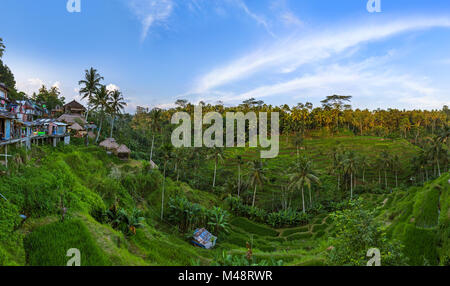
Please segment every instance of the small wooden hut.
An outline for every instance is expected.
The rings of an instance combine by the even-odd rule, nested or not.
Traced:
[[[115,150],[115,154],[121,159],[128,160],[130,158],[131,152],[131,151],[126,145],[122,144]]]

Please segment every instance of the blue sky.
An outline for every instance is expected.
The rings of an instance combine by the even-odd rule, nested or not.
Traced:
[[[1,0],[0,34],[7,47],[4,60],[15,73],[18,88],[30,94],[38,89],[41,84],[58,85],[67,99],[79,99],[77,82],[82,78],[84,70],[92,66],[100,71],[105,78],[104,84],[118,87],[129,101],[128,112],[134,112],[136,105],[168,107],[177,99],[185,98],[195,103],[201,100],[215,104],[219,100],[230,106],[252,97],[277,105],[310,101],[317,106],[324,97],[334,94],[354,95],[353,107],[373,109],[377,108],[426,109],[441,108],[445,104],[450,105],[450,4],[448,0],[381,0],[382,13],[369,13],[366,8],[367,0],[91,0],[81,0],[81,13],[69,13],[66,9],[66,0]]]

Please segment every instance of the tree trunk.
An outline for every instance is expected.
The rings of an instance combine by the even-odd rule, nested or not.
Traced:
[[[309,188],[309,192],[310,204],[310,208],[312,208],[312,193],[311,195],[312,191],[311,193],[311,188]]]
[[[215,187],[216,178],[217,164],[217,159],[215,162],[214,171],[213,186],[214,189]]]
[[[395,174],[396,180],[396,188],[398,188],[398,174],[397,170]]]
[[[98,130],[98,132],[97,137],[95,142],[98,143],[98,142],[102,128],[103,120],[103,115],[101,115],[100,126]]]
[[[351,201],[353,198],[353,174],[351,171],[351,183],[350,181],[351,189]]]
[[[153,133],[152,143],[151,150],[150,159],[150,163],[152,160],[153,153],[154,143],[155,135]]]
[[[113,132],[115,120],[115,115],[112,116],[111,125],[111,129],[110,138],[113,138]]]
[[[439,178],[441,175],[441,173],[439,160],[438,158],[437,163],[438,172]]]
[[[387,191],[388,188],[387,175],[387,171],[386,170],[384,171],[385,175],[385,185]]]
[[[363,183],[365,183],[365,168],[363,171]]]
[[[240,172],[241,174],[241,167],[242,166],[238,165],[238,199],[240,196],[240,190],[241,184],[241,180],[240,176],[241,178]]]
[[[164,210],[164,197],[165,189],[166,173],[166,161],[164,164],[164,177],[163,181],[162,196],[161,213],[161,220],[163,220]]]
[[[254,192],[253,197],[252,207],[256,206],[255,205],[256,196],[257,188],[257,184],[255,184]]]
[[[305,208],[305,203],[304,194],[304,190],[303,186],[301,190],[302,192],[302,199],[303,213],[306,213]]]

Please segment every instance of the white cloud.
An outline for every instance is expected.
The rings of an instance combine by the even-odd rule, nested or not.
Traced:
[[[273,37],[275,37],[275,34],[271,31],[270,26],[266,19],[262,16],[256,14],[251,11],[250,10],[244,1],[245,0],[234,0],[234,3],[240,8],[251,18],[256,21],[257,24],[263,26],[268,33]]]
[[[29,95],[33,94],[34,92],[38,92],[38,91],[45,83],[44,81],[38,78],[30,78],[25,81],[18,81],[17,83],[17,87],[19,91],[22,91]]]
[[[120,87],[116,85],[111,83],[112,84],[109,84],[106,86],[107,90],[111,92],[111,91],[120,90]]]
[[[171,15],[173,10],[174,4],[172,0],[130,0],[129,5],[132,11],[142,24],[141,41],[145,40],[151,27],[158,24],[164,24]]]
[[[450,104],[448,97],[445,92],[448,88],[436,88],[434,83],[429,78],[403,73],[387,66],[388,57],[370,58],[361,62],[345,65],[334,64],[321,67],[311,74],[274,84],[261,86],[246,92],[229,95],[222,97],[222,101],[237,103],[249,98],[256,98],[260,99],[268,97],[286,96],[293,100],[318,100],[329,94],[337,94],[354,95],[356,101],[364,101],[364,107],[375,108],[379,107],[388,108],[408,105],[408,108],[430,109],[439,108],[446,104]]]
[[[221,67],[216,68],[199,78],[191,92],[195,94],[208,92],[215,88],[237,81],[242,80],[264,71],[276,71],[280,73],[289,73],[297,70],[300,66],[320,60],[328,59],[341,53],[364,43],[381,40],[404,32],[435,27],[450,27],[450,18],[436,18],[429,19],[406,19],[399,21],[377,24],[364,24],[359,25],[353,24],[351,28],[345,27],[335,30],[298,38],[289,38],[266,47],[262,48],[233,61]]]
[[[291,12],[290,11],[286,11],[280,15],[281,20],[285,25],[290,26],[302,26],[303,24],[301,20]]]

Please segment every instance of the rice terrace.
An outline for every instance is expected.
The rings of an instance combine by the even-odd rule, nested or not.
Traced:
[[[172,280],[212,282],[218,279],[229,281],[276,280],[281,276],[265,270],[297,266],[450,266],[450,96],[449,92],[450,6],[445,0],[426,5],[414,3],[407,8],[418,16],[412,17],[395,1],[355,1],[232,0],[228,1],[118,0],[114,1],[74,1],[57,5],[50,1],[1,1],[5,17],[0,17],[0,267],[4,269],[19,266],[148,266],[181,267]],[[220,277],[208,272],[195,272],[192,267],[202,269],[206,266],[259,266],[262,272],[226,272]],[[20,13],[22,19],[19,23],[12,15]]]

